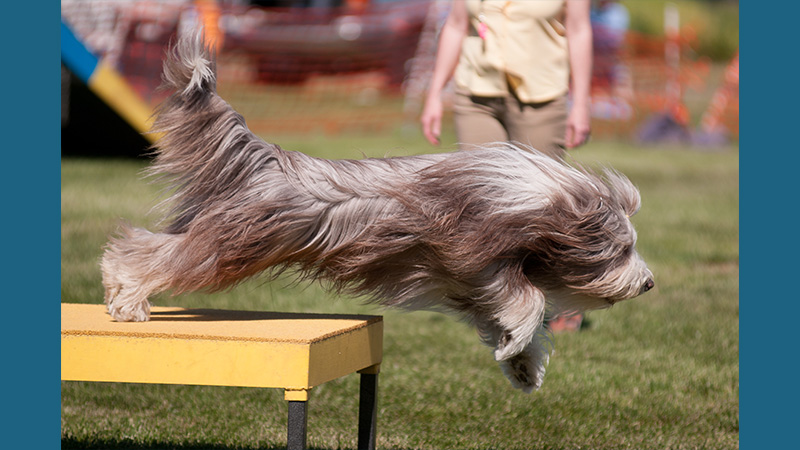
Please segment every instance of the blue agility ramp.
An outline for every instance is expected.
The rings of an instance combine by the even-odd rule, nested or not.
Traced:
[[[61,24],[61,59],[64,65],[94,93],[134,129],[145,137],[149,142],[154,142],[158,136],[150,132],[152,111],[150,107],[145,103],[116,70],[89,51],[62,19]]]

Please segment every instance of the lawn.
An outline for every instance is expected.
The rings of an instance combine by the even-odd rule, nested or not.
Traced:
[[[711,152],[673,147],[640,148],[628,143],[595,142],[574,153],[575,159],[590,165],[609,165],[628,175],[641,191],[644,206],[633,219],[639,234],[639,250],[655,274],[656,288],[642,297],[587,315],[588,326],[579,333],[556,335],[555,350],[542,388],[529,396],[512,389],[472,329],[446,316],[433,313],[398,313],[360,304],[357,300],[330,296],[314,284],[294,284],[289,277],[275,281],[253,280],[222,294],[160,295],[152,300],[158,305],[284,311],[383,314],[385,322],[384,359],[380,381],[378,447],[402,449],[579,449],[664,449],[730,449],[739,447],[739,154],[737,145]],[[228,449],[282,448],[285,444],[286,406],[280,390],[240,388],[62,382],[61,448]],[[115,159],[63,159],[61,189],[62,225],[61,272],[62,302],[102,303],[102,289],[98,264],[104,243],[121,219],[150,227],[157,218],[148,211],[159,199],[160,187],[141,180],[142,161]],[[311,394],[308,444],[312,449],[356,448],[358,376],[351,375],[315,388]],[[432,150],[421,139],[399,133],[376,137],[350,135],[268,136],[285,148],[326,157],[351,157],[413,154]]]

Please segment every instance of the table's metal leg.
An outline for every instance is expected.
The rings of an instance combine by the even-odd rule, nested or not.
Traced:
[[[359,411],[358,444],[358,450],[374,450],[376,447],[376,438],[378,386],[378,367],[361,372]]]
[[[307,426],[307,401],[288,401],[288,423],[287,446],[287,450],[305,450],[306,446]]]

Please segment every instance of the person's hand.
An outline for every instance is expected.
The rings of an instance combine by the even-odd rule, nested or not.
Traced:
[[[591,130],[589,108],[584,106],[574,105],[569,114],[567,122],[566,133],[566,143],[567,149],[571,149],[587,143],[589,139]]]
[[[441,125],[443,113],[443,108],[441,99],[429,96],[426,101],[420,119],[424,136],[432,144],[438,146],[440,143],[439,137],[441,132]]]

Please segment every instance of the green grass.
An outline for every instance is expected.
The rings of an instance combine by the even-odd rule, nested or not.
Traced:
[[[738,147],[709,152],[667,147],[641,149],[625,143],[595,142],[574,153],[576,159],[590,165],[607,164],[627,174],[642,192],[643,208],[634,219],[639,235],[639,250],[654,271],[658,287],[644,296],[586,316],[590,326],[580,333],[555,336],[555,350],[542,389],[528,396],[512,389],[472,329],[446,316],[432,313],[400,313],[363,305],[352,299],[331,297],[314,284],[293,285],[291,279],[250,281],[225,294],[155,297],[156,305],[319,312],[384,314],[385,320],[384,360],[380,382],[378,447],[382,448],[651,449],[730,449],[739,447],[738,202]],[[239,388],[62,382],[62,448],[227,449],[282,448],[285,444],[286,405],[279,390]],[[157,217],[147,214],[159,197],[159,188],[138,179],[144,163],[135,161],[63,159],[62,164],[62,302],[102,303],[102,288],[97,264],[108,234],[113,232],[120,217],[138,225],[151,226]],[[358,376],[351,375],[315,388],[311,395],[308,446],[322,449],[355,448],[356,438]],[[386,137],[340,136],[268,137],[284,147],[326,157],[351,157],[412,154],[431,150],[421,139],[397,133]]]
[[[726,62],[730,60],[739,49],[739,2],[683,0],[650,0],[645,2],[636,0],[625,0],[621,2],[628,8],[630,15],[630,30],[654,36],[664,36],[664,12],[666,4],[674,4],[678,11],[681,30],[696,34],[696,40],[693,44],[693,49],[699,56],[708,57],[715,61]]]

